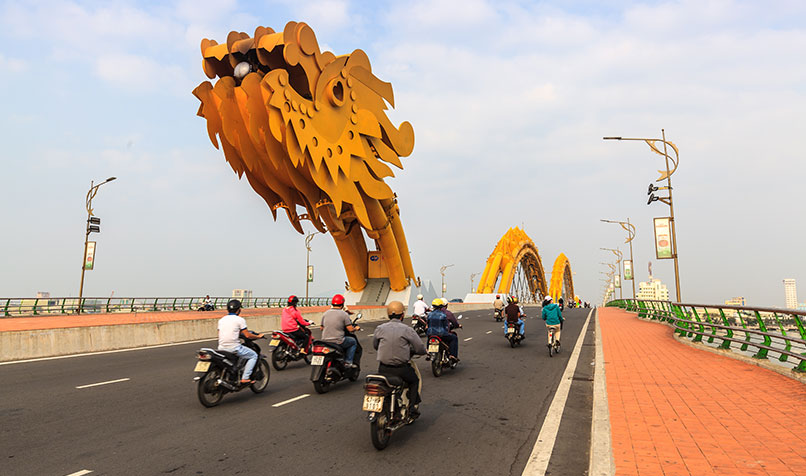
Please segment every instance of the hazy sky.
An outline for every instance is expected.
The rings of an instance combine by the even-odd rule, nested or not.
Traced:
[[[600,247],[622,247],[625,232],[598,219],[630,219],[638,228],[634,254],[638,281],[647,279],[647,264],[673,290],[673,262],[654,260],[651,218],[669,214],[663,203],[646,204],[646,190],[664,161],[641,142],[602,142],[602,136],[658,137],[662,127],[680,149],[680,168],[673,177],[683,301],[713,303],[742,294],[750,305],[784,306],[783,278],[797,278],[806,302],[805,194],[806,162],[800,141],[806,129],[806,4],[800,1],[544,2],[471,0],[366,2],[332,0],[247,2],[190,0],[177,2],[5,1],[0,8],[0,127],[3,145],[0,190],[0,296],[31,296],[40,291],[76,296],[78,291],[85,219],[84,198],[91,181],[117,175],[118,180],[101,187],[94,204],[101,223],[95,269],[87,273],[85,296],[229,295],[233,288],[247,288],[264,297],[305,292],[305,247],[282,213],[275,224],[264,202],[210,144],[192,89],[204,79],[199,43],[205,37],[224,42],[230,29],[252,33],[259,24],[281,30],[289,20],[311,24],[323,48],[344,55],[360,47],[367,52],[376,75],[393,84],[397,108],[389,113],[396,125],[407,119],[415,129],[415,149],[390,184],[397,193],[417,275],[438,283],[440,265],[456,264],[447,271],[449,297],[463,296],[502,234],[511,226],[522,225],[538,247],[548,272],[560,251],[570,257],[578,295],[597,302],[602,296],[602,261],[613,261]],[[317,270],[312,296],[344,288],[345,274],[330,236],[315,237],[311,259]]]

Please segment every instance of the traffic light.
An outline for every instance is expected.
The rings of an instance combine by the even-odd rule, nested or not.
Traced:
[[[648,195],[650,195],[655,191],[659,190],[659,188],[650,183],[648,187]]]
[[[87,231],[88,234],[93,232],[98,233],[100,232],[100,226],[99,226],[101,221],[100,218],[92,216],[88,218],[88,222]]]
[[[650,193],[647,203],[647,205],[649,205],[654,201],[658,201],[659,199],[660,198],[653,195],[655,194]]]

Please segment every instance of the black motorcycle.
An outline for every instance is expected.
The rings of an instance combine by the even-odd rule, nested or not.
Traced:
[[[428,337],[427,356],[427,360],[431,361],[432,372],[435,377],[440,377],[442,374],[445,368],[455,369],[458,363],[458,361],[450,359],[449,352],[449,344],[438,335]],[[462,318],[461,314],[457,319],[457,320]]]
[[[512,348],[519,346],[524,336],[520,332],[519,325],[516,323],[507,323],[506,332],[505,336],[509,342]]]
[[[345,332],[345,336],[350,336],[356,339],[357,345],[353,361],[356,367],[346,368],[344,351],[339,345],[319,340],[313,342],[311,361],[312,370],[310,379],[313,383],[315,391],[320,394],[326,393],[332,385],[346,378],[353,382],[358,379],[360,372],[360,362],[363,350],[361,345],[354,333]],[[362,316],[360,312],[352,322],[353,327]]]
[[[503,311],[502,309],[495,309],[494,312],[494,318],[496,322],[500,322],[503,321],[504,318]]]
[[[226,393],[240,391],[248,387],[256,394],[262,393],[268,385],[270,377],[270,369],[266,355],[261,354],[261,349],[253,340],[244,338],[243,345],[255,351],[259,356],[251,377],[255,381],[250,385],[242,385],[240,382],[247,359],[241,358],[233,352],[208,348],[203,348],[198,351],[198,361],[193,371],[201,375],[195,376],[193,381],[197,381],[197,395],[202,405],[206,407],[213,407],[219,404]]]
[[[211,304],[205,304],[203,305],[196,310],[200,311],[213,311],[217,308]]]
[[[413,328],[419,336],[423,336],[426,334],[427,326],[427,321],[425,318],[421,318],[415,315],[416,316],[412,316],[412,324]]]
[[[392,433],[403,426],[413,423],[417,417],[410,412],[407,388],[403,380],[399,376],[385,375],[367,375],[364,389],[363,410],[368,412],[368,420],[370,424],[370,432],[373,445],[377,450],[383,450],[389,443]]]

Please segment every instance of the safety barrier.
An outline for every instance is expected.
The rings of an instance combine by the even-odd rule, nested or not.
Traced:
[[[747,351],[751,346],[755,352],[752,357],[758,359],[767,359],[770,352],[778,354],[779,362],[787,362],[790,357],[801,361],[793,370],[799,372],[806,372],[806,329],[803,324],[806,319],[806,312],[786,309],[680,303],[652,300],[621,299],[608,302],[607,307],[617,307],[637,313],[639,317],[666,322],[675,327],[675,332],[681,336],[691,338],[693,342],[702,342],[713,343],[720,340],[718,348],[730,350],[732,344],[738,344],[741,351]]]
[[[7,317],[19,317],[49,315],[87,313],[118,313],[141,312],[197,310],[203,306],[205,298],[193,297],[116,297],[103,298],[91,297],[82,298],[80,302],[78,298],[0,298],[0,316]],[[287,297],[249,297],[240,299],[244,308],[279,308],[287,305]],[[331,298],[323,297],[300,297],[299,307],[323,306],[329,304]],[[226,303],[233,297],[210,297],[213,307],[220,310],[226,308]]]

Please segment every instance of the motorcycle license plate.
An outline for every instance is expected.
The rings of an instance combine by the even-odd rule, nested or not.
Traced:
[[[271,347],[275,347],[279,345],[280,341],[279,339],[272,339],[270,342],[269,346]]]
[[[383,407],[383,396],[377,396],[365,395],[363,403],[363,410],[370,412],[380,412]]]
[[[429,353],[435,353],[439,351],[439,344],[429,344],[428,349],[427,349]]]
[[[200,361],[195,365],[194,372],[207,372],[210,366],[210,362]]]
[[[514,332],[514,328],[508,328],[507,330],[507,334],[513,334]]]
[[[323,365],[324,361],[324,356],[322,355],[314,355],[311,360],[311,365]]]

